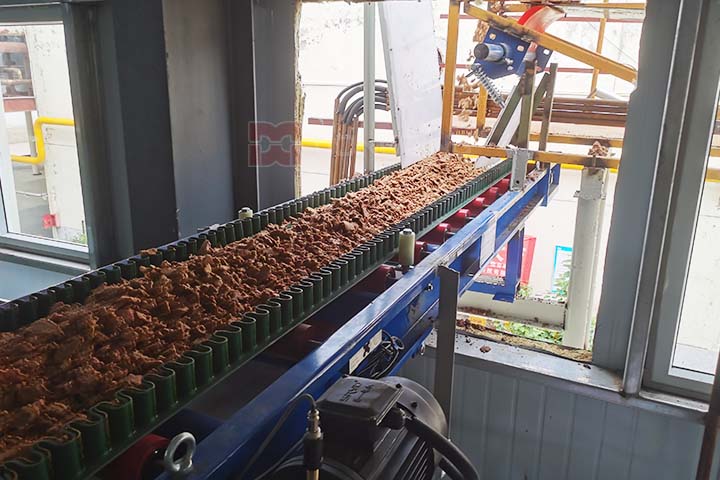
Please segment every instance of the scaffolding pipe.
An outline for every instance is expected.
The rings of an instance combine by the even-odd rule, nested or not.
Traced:
[[[372,106],[374,104],[375,90],[375,3],[369,2],[364,4],[364,20],[363,24],[364,34],[364,105]],[[365,108],[363,114],[364,125],[363,128],[364,137],[363,166],[365,175],[375,170],[374,144],[375,122],[375,108]],[[353,158],[353,168],[355,163]],[[350,173],[354,172],[354,168]]]

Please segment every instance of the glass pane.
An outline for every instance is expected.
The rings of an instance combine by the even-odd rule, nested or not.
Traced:
[[[0,26],[0,81],[3,97],[3,114],[0,124],[0,179],[7,232],[42,237],[86,245],[85,217],[83,207],[64,32],[62,24]]]
[[[691,256],[690,264],[673,359],[673,366],[714,375],[720,343],[720,275],[720,250],[717,243],[720,238],[720,183],[712,178],[705,181],[701,200],[700,209]],[[712,173],[720,168],[720,160],[712,150],[707,166],[711,177],[718,177]],[[713,137],[713,145],[720,145],[720,139],[716,122],[716,133]]]

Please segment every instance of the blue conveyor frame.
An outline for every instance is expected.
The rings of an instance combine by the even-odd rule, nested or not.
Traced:
[[[558,184],[560,169],[557,164],[548,170],[531,172],[522,191],[508,191],[436,249],[342,326],[320,346],[288,370],[277,380],[200,442],[193,461],[194,469],[187,479],[209,479],[230,478],[242,470],[289,403],[305,392],[318,398],[347,371],[350,358],[382,329],[405,340],[406,349],[390,374],[394,374],[410,359],[419,353],[425,339],[432,330],[438,309],[440,286],[437,272],[438,266],[447,266],[460,273],[458,296],[474,285],[474,277],[510,239],[521,237],[525,221],[536,207],[545,205]],[[285,424],[256,465],[255,476],[272,465],[295,445],[304,432],[307,406],[298,408]],[[169,475],[162,475],[162,480],[170,480]]]

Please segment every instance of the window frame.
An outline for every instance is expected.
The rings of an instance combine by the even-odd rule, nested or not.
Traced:
[[[677,206],[671,220],[669,249],[664,260],[665,270],[672,273],[666,276],[662,295],[655,301],[657,311],[647,358],[645,384],[653,388],[659,388],[703,399],[709,398],[714,375],[674,366],[673,363],[687,285],[690,266],[697,229],[712,136],[710,130],[706,144],[695,144],[692,149],[696,153],[683,157],[680,166],[682,170],[675,200]],[[707,105],[711,103],[706,101],[704,106],[698,105],[690,115],[698,115],[707,116]],[[711,109],[714,123],[716,109]],[[716,91],[715,106],[719,96]],[[716,90],[720,85],[716,79]]]
[[[653,298],[644,298],[640,295],[637,302],[652,302],[650,339],[644,366],[643,385],[649,387],[704,400],[709,399],[714,376],[674,366],[673,362],[700,210],[720,93],[720,61],[713,47],[720,42],[720,32],[712,27],[720,18],[720,6],[715,2],[705,2],[707,9],[702,11],[687,97],[683,112],[682,129],[677,148],[677,166],[667,200],[668,214],[664,224],[665,238],[659,259],[658,284]],[[673,144],[662,147],[671,148]]]
[[[0,247],[61,259],[89,263],[89,246],[13,232],[9,228],[13,222],[8,219],[10,213],[6,207],[6,202],[15,204],[13,180],[7,181],[13,176],[11,162],[4,162],[8,164],[0,168]],[[66,30],[67,26],[60,3],[51,1],[7,0],[0,0],[0,24],[16,24],[20,25],[43,24],[62,24]],[[74,89],[71,85],[72,102],[75,110],[76,101]],[[66,35],[65,40],[66,51],[70,48]],[[73,67],[68,59],[68,70]]]

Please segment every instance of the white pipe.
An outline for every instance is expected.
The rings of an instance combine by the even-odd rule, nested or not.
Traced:
[[[599,238],[601,234],[607,188],[607,170],[602,168],[593,168],[585,167],[582,171],[580,192],[575,193],[578,199],[570,276],[563,341],[563,345],[578,348],[586,348],[588,343],[588,333],[594,310],[593,305],[600,243]]]
[[[364,5],[364,21],[363,25],[364,37],[364,102],[363,119],[364,149],[363,153],[364,173],[369,173],[375,170],[375,152],[374,148],[375,122],[375,39],[375,4],[367,1]]]

